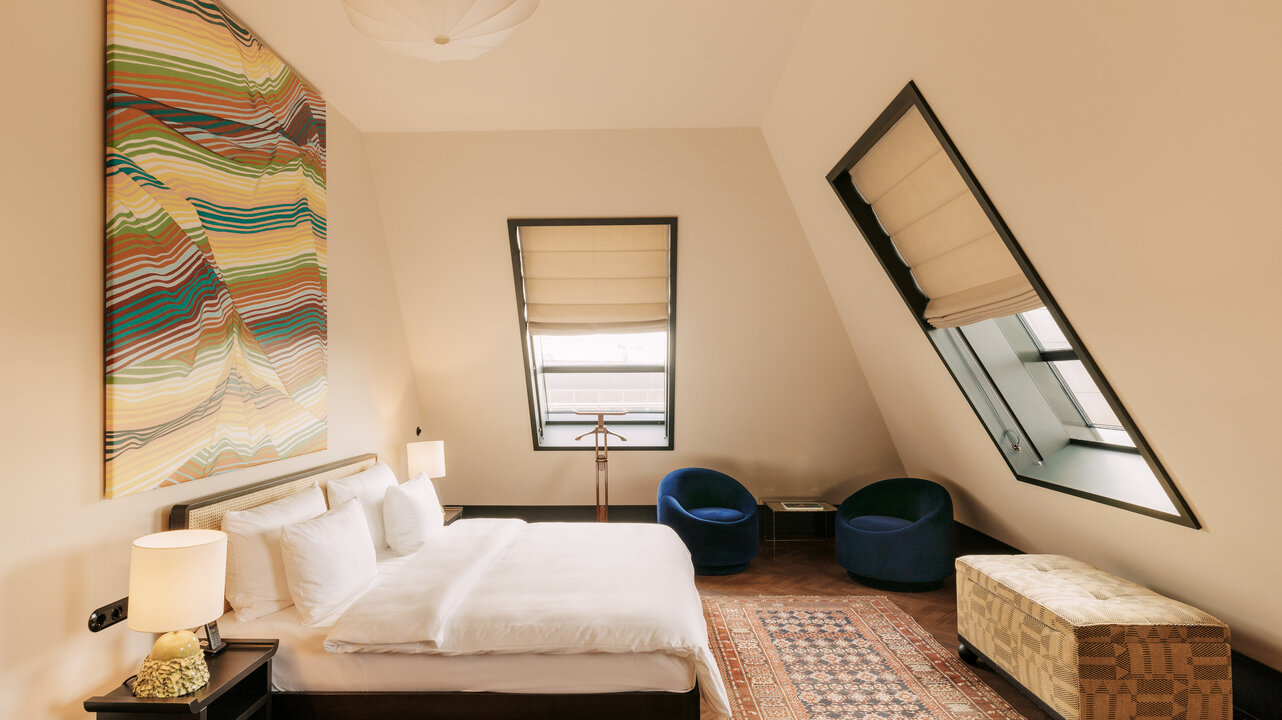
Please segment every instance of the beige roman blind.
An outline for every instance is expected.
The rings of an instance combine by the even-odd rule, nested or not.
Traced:
[[[955,327],[1040,307],[1042,303],[955,166],[917,108],[913,106],[849,172],[855,188],[870,205],[923,292],[929,297],[924,319],[936,328]]]
[[[670,225],[666,224],[598,225],[520,226],[518,235],[526,317],[531,334],[582,334],[606,332],[636,332],[668,329],[669,312]]]

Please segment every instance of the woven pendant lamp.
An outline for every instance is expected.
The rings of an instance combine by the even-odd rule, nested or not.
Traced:
[[[433,61],[472,59],[507,42],[520,24],[531,16],[539,4],[539,0],[342,0],[350,21],[356,29],[395,53]]]

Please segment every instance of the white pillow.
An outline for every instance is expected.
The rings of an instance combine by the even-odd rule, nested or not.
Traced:
[[[275,612],[292,604],[280,547],[281,527],[316,517],[326,512],[324,495],[317,485],[310,488],[248,510],[226,512],[222,522],[222,529],[228,536],[226,580],[226,595],[239,620],[247,621]]]
[[[364,514],[375,551],[388,546],[385,535],[383,514],[383,504],[387,489],[397,484],[396,478],[388,466],[381,461],[366,471],[328,483],[330,507],[336,508],[352,498],[357,498]]]
[[[281,546],[290,593],[304,625],[315,624],[344,608],[364,591],[377,577],[376,559],[360,503],[355,499],[350,499],[338,507],[316,518],[287,526],[281,530]]]
[[[444,528],[444,514],[433,484],[425,473],[421,473],[406,483],[387,488],[384,506],[385,529],[388,544],[398,555],[406,555],[419,549],[427,541],[429,534]]]

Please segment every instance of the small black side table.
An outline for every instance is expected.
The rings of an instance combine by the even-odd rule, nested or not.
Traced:
[[[778,515],[782,513],[786,514],[799,513],[821,515],[823,524],[822,537],[825,541],[831,536],[835,536],[835,515],[837,508],[829,503],[815,499],[793,499],[789,500],[772,500],[765,503],[767,510],[770,515],[770,525],[771,535],[770,540],[772,551],[776,551],[779,540],[777,532]]]
[[[125,683],[106,695],[89,698],[84,703],[85,710],[96,713],[98,720],[143,720],[161,718],[189,718],[229,720],[271,720],[271,659],[278,649],[279,641],[274,639],[227,639],[228,647],[217,655],[206,657],[212,680],[207,686],[189,694],[173,698],[137,698]]]

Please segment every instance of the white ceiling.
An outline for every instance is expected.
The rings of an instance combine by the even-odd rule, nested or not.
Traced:
[[[222,0],[226,7],[317,88],[327,100],[364,132],[709,127],[758,126],[797,38],[812,0],[545,0],[508,44],[474,60],[436,63],[394,55],[352,28],[339,0]]]

